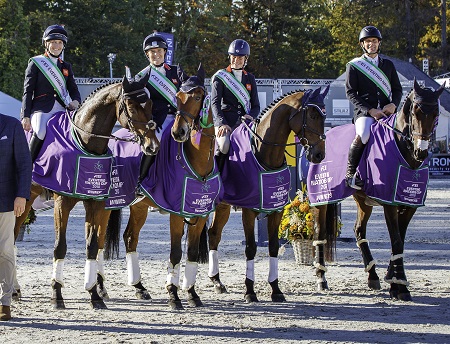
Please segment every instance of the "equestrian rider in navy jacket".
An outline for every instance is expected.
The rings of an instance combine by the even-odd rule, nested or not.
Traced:
[[[260,107],[255,76],[244,69],[247,63],[250,52],[250,46],[245,40],[237,39],[230,44],[228,51],[230,61],[230,65],[224,70],[220,70],[212,77],[211,105],[218,149],[216,153],[219,170],[223,170],[224,163],[228,155],[230,142],[230,133],[241,123],[240,117],[251,120],[257,117],[260,112]],[[234,89],[230,85],[236,80],[248,91],[249,101],[248,107],[245,109],[243,104],[233,92],[240,89]],[[231,83],[226,81],[231,79]]]
[[[182,71],[180,67],[166,64],[165,59],[168,47],[167,43],[163,36],[155,32],[144,39],[143,46],[144,53],[150,63],[147,67],[136,76],[136,79],[140,79],[145,75],[151,73],[159,79],[163,75],[162,81],[165,85],[159,89],[154,85],[162,85],[159,83],[151,83],[154,78],[150,77],[146,87],[150,94],[150,98],[152,101],[152,110],[153,120],[157,124],[156,135],[159,141],[163,132],[172,121],[176,112],[176,100],[174,96],[181,86],[181,82],[178,75],[178,70]],[[146,177],[149,168],[155,159],[155,155],[143,155],[141,162],[138,184]],[[168,88],[176,93],[168,92]]]
[[[381,34],[377,28],[373,26],[366,26],[361,31],[359,37],[359,43],[364,52],[361,58],[350,61],[347,65],[346,72],[346,94],[348,98],[354,106],[354,114],[353,121],[355,125],[356,135],[350,147],[349,152],[346,179],[347,185],[358,190],[362,189],[363,181],[358,178],[356,174],[356,170],[358,166],[366,144],[370,136],[370,127],[376,120],[394,113],[399,105],[402,97],[402,89],[396,69],[391,61],[378,55],[380,48],[382,38]],[[384,79],[384,84],[390,84],[390,88],[391,94],[386,94],[389,89],[386,87],[384,91],[373,81],[376,74],[379,80]],[[371,79],[366,75],[371,75]],[[359,64],[354,61],[358,60]],[[365,69],[364,66],[369,67]]]
[[[21,115],[23,128],[28,131],[32,128],[34,133],[30,142],[30,149],[33,162],[35,161],[43,142],[46,132],[47,121],[58,111],[64,111],[66,107],[70,110],[77,109],[81,101],[81,97],[77,86],[75,82],[74,75],[71,64],[62,60],[60,57],[64,49],[67,42],[67,32],[61,25],[50,25],[44,32],[42,40],[45,50],[45,54],[34,58],[41,58],[44,56],[55,65],[60,72],[65,83],[62,87],[62,91],[67,92],[71,99],[66,98],[66,103],[58,93],[56,89],[34,61],[31,58],[25,73],[24,88]]]

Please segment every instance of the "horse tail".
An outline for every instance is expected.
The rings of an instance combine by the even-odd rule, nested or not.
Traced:
[[[105,259],[109,260],[114,258],[114,255],[117,259],[119,256],[119,244],[120,238],[119,238],[122,219],[122,209],[112,210],[109,218],[107,227],[106,232],[104,255]]]
[[[327,204],[326,221],[326,236],[327,244],[325,247],[325,259],[328,261],[335,261],[336,246],[338,230],[338,203],[332,204]]]
[[[199,253],[197,261],[199,263],[205,264],[203,263],[208,263],[208,234],[207,236],[208,228],[206,224],[205,224],[201,233],[199,243]]]

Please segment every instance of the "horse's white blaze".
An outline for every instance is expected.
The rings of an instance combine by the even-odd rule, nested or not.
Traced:
[[[98,270],[98,274],[100,274],[105,281],[106,277],[105,279],[104,264],[104,249],[99,249],[98,252],[97,256]]]
[[[186,290],[190,289],[193,285],[195,285],[197,273],[198,271],[198,263],[196,262],[186,261],[185,271],[183,280],[182,289]]]
[[[58,260],[54,260],[53,265],[52,280],[53,280],[64,286],[63,277],[63,271],[64,263],[64,259],[56,259]]]
[[[247,260],[246,263],[246,278],[250,279],[251,281],[255,281],[254,266],[254,260]]]
[[[84,286],[86,290],[90,290],[91,289],[96,285],[97,281],[97,275],[98,265],[97,260],[89,259],[86,260],[85,269],[85,275]]]
[[[128,277],[128,285],[132,286],[140,282],[141,280],[140,268],[139,263],[139,254],[136,252],[131,252],[126,254],[127,271]]]
[[[211,277],[212,277],[218,274],[219,272],[219,266],[218,251],[216,250],[210,250],[209,253],[209,269],[208,276]]]
[[[277,278],[278,280],[278,258],[276,257],[269,257],[269,272],[268,281],[269,283],[275,281]]]
[[[429,141],[427,140],[418,139],[417,144],[417,148],[421,150],[427,150],[429,145]]]
[[[168,263],[168,269],[167,267],[168,273],[166,283],[166,285],[174,284],[177,288],[179,286],[180,266],[180,265],[178,262],[174,267],[170,261]]]

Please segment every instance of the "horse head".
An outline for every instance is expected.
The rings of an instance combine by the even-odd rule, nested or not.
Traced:
[[[202,65],[200,64],[196,75],[188,77],[179,67],[178,71],[178,75],[182,83],[180,90],[177,94],[177,111],[175,121],[171,130],[171,134],[175,141],[182,142],[186,142],[189,138],[192,131],[197,127],[205,128],[206,123],[208,120],[209,106],[208,102],[210,97],[206,97],[206,89],[204,85],[205,76],[205,72]]]
[[[149,78],[148,72],[144,77],[135,79],[124,77],[122,81],[122,91],[121,100],[117,106],[118,120],[123,127],[129,129],[137,138],[144,154],[149,155],[155,155],[159,149],[159,142],[155,134],[156,125],[152,118],[152,102],[150,99],[148,90],[145,87]]]
[[[426,87],[421,87],[414,78],[413,90],[409,95],[406,100],[402,109],[404,115],[406,135],[413,144],[409,145],[412,152],[412,157],[419,162],[423,162],[428,155],[429,141],[437,125],[439,113],[439,98],[446,85],[442,85],[436,90]]]
[[[290,129],[295,132],[298,138],[305,149],[306,158],[313,163],[320,163],[325,157],[325,136],[324,132],[325,118],[325,107],[324,100],[329,90],[329,86],[328,86],[322,91],[320,87],[314,90],[308,90],[303,93],[300,107],[295,107],[295,110],[291,114],[289,120]],[[301,117],[297,115],[301,113]]]

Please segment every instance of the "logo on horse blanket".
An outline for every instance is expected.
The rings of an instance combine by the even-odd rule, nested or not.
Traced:
[[[171,135],[171,125],[169,125],[162,136],[159,150],[146,178],[141,183],[142,191],[159,207],[166,211],[181,215],[187,218],[191,217],[206,216],[213,211],[222,198],[223,192],[222,182],[215,164],[212,173],[204,179],[193,170],[185,155],[183,145],[175,141]],[[127,142],[109,142],[115,146],[110,146],[115,158],[115,165],[113,169],[113,186],[110,197],[106,202],[106,207],[110,209],[124,207],[134,202],[140,162],[142,155],[139,145]],[[116,136],[125,136],[127,131],[122,129],[115,133]]]
[[[32,180],[36,183],[55,192],[77,198],[97,198],[102,199],[108,196],[111,183],[110,177],[112,162],[112,158],[111,154],[99,155],[92,154],[84,150],[78,142],[74,139],[71,122],[69,116],[66,112],[58,112],[47,122],[47,130],[43,145],[33,167]],[[31,134],[29,132],[26,137],[31,138]]]
[[[371,135],[360,162],[357,171],[364,182],[363,192],[368,196],[381,203],[394,205],[423,206],[426,196],[426,190],[428,182],[428,157],[417,170],[411,169],[401,154],[395,140],[393,131],[379,123],[374,123],[371,128]],[[347,186],[345,182],[345,178],[349,147],[355,135],[354,125],[350,124],[336,127],[328,131],[326,137],[326,158],[319,164],[310,163],[307,180],[307,188],[311,204],[316,205],[338,202],[352,195],[356,190]],[[394,114],[382,120],[391,127],[395,126],[396,115]]]
[[[257,160],[251,148],[251,141],[250,132],[243,123],[232,132],[230,139],[230,145],[229,158],[225,163],[222,175],[222,179],[224,186],[224,200],[231,205],[254,209],[259,212],[264,212],[268,213],[282,209],[288,201],[291,177],[289,167],[285,166],[278,170],[270,171],[266,171]]]

